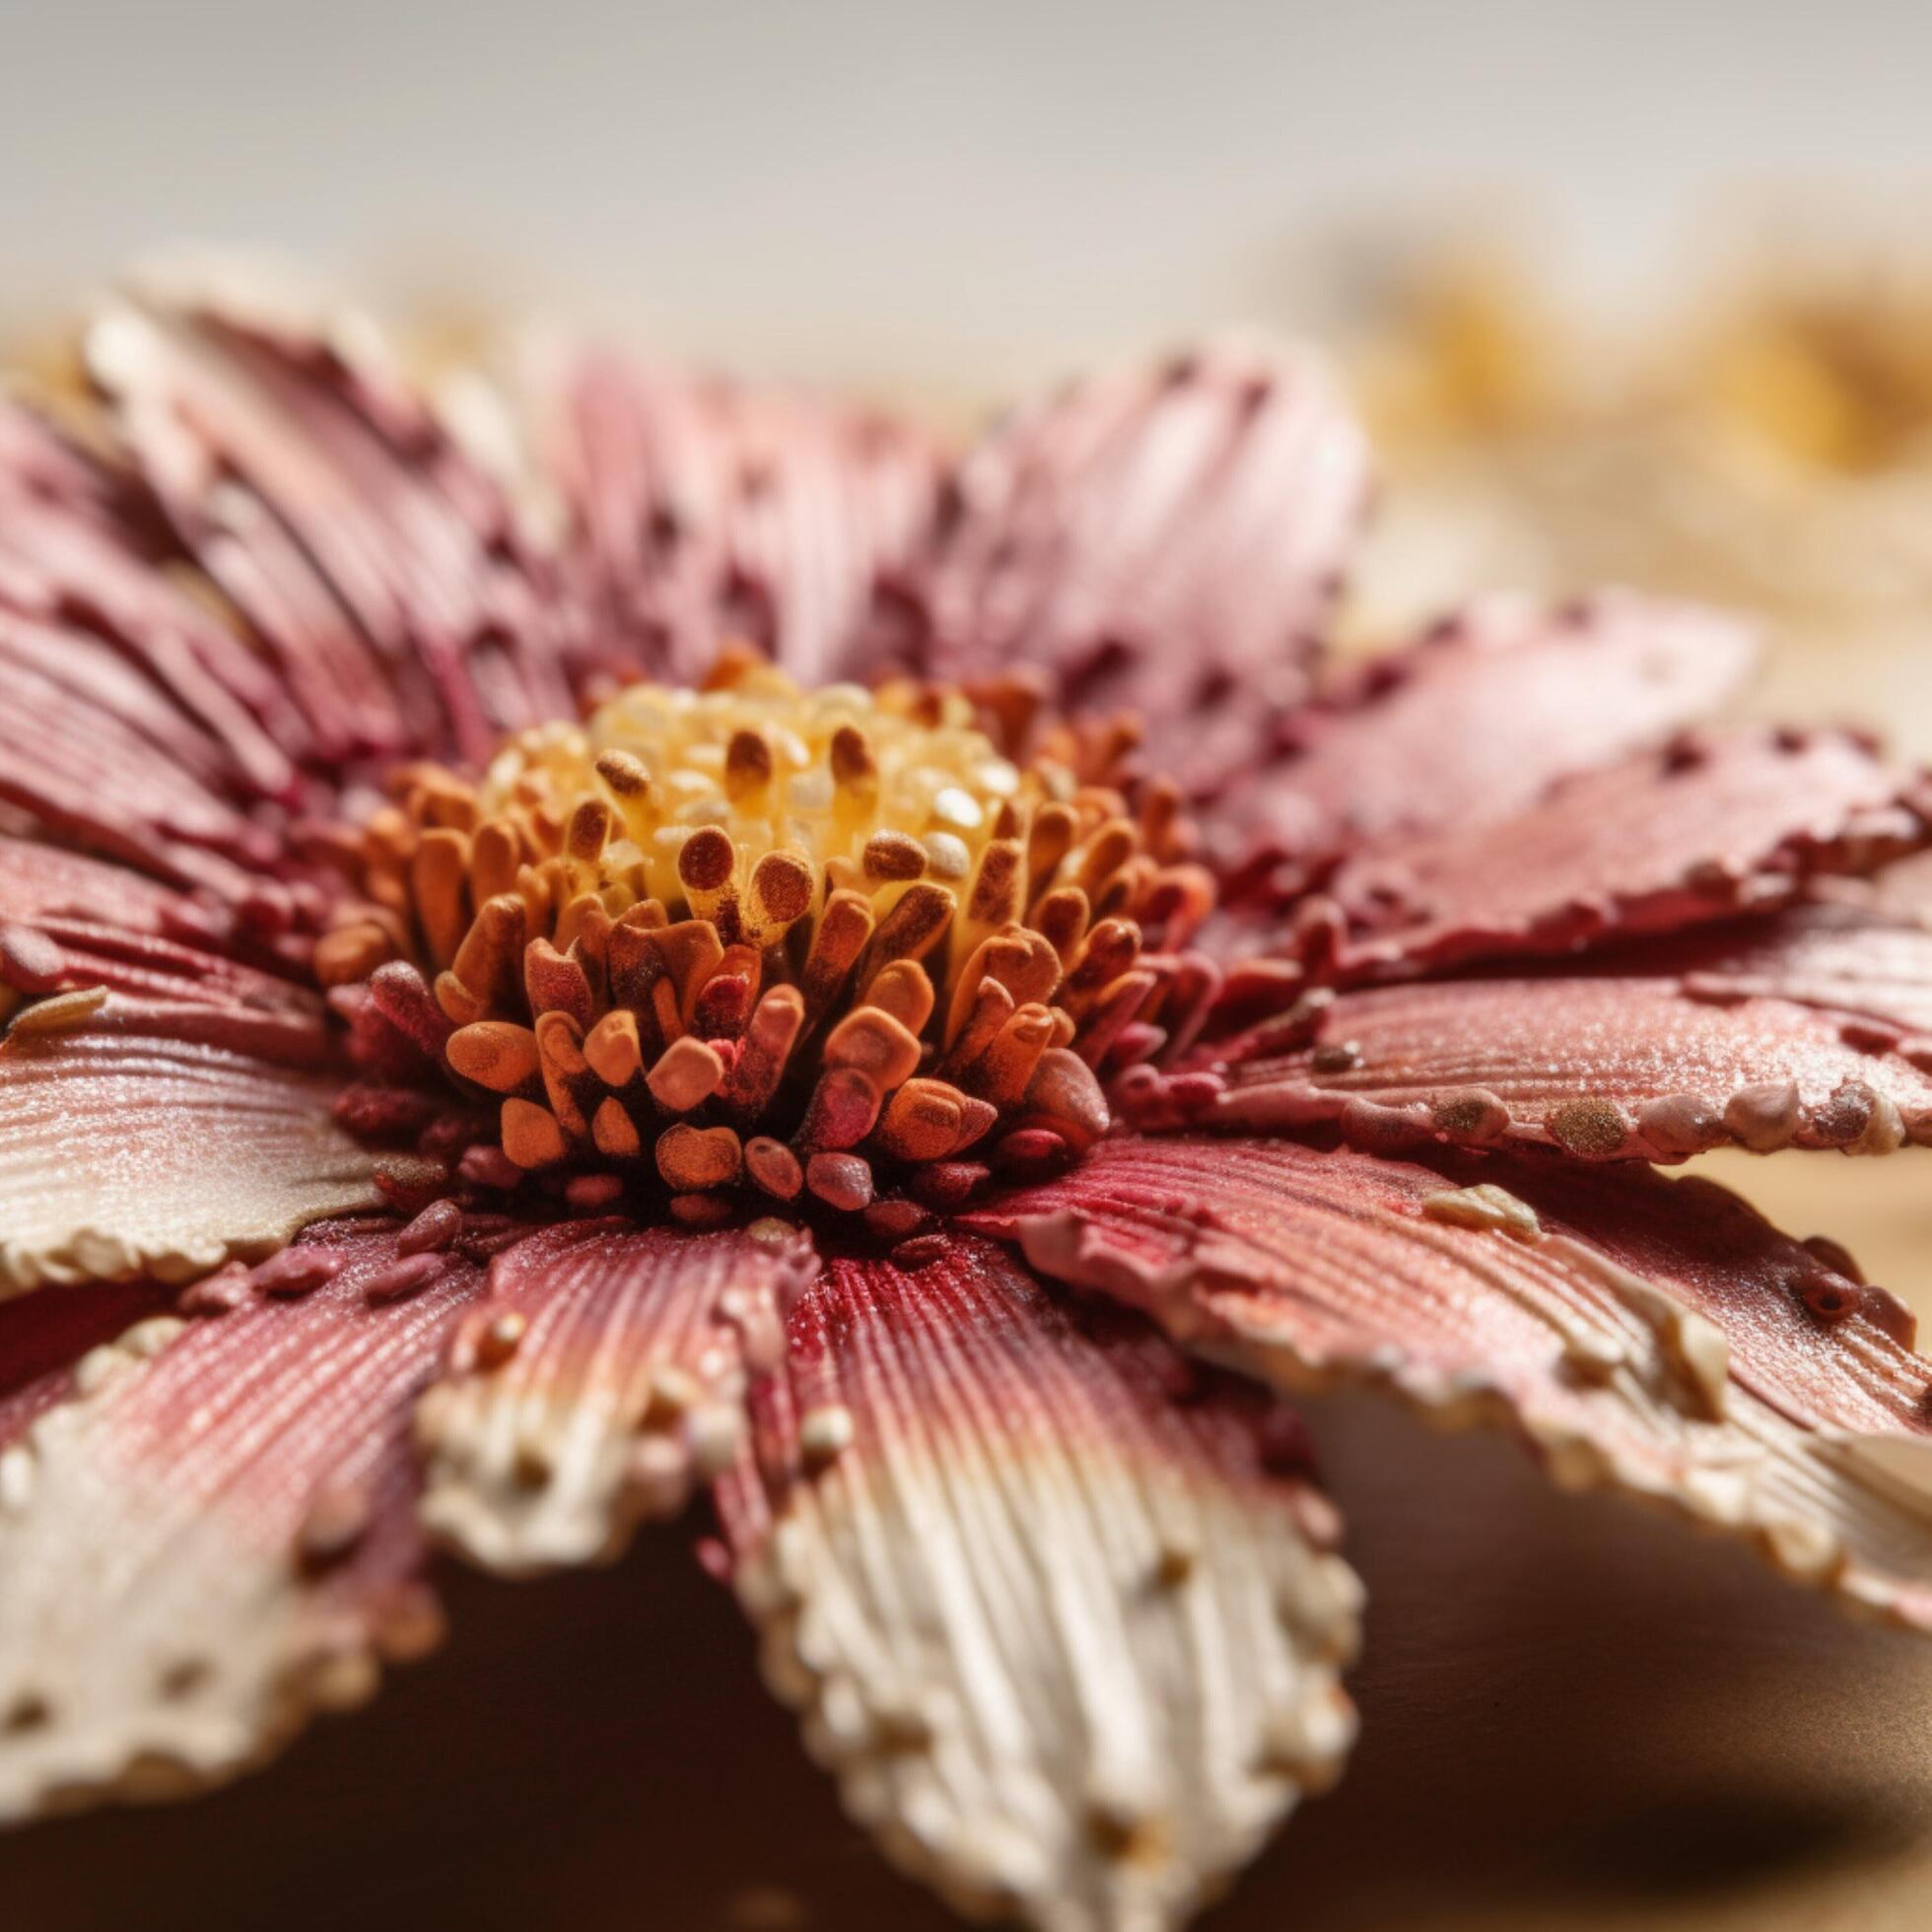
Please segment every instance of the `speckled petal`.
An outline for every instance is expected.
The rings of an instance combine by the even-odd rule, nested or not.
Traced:
[[[892,644],[889,605],[932,525],[943,476],[940,450],[916,428],[878,413],[840,408],[803,395],[681,372],[609,351],[575,349],[545,359],[535,401],[547,464],[572,513],[575,556],[608,643],[619,643],[632,665],[659,676],[698,677],[724,642],[754,642],[807,684],[866,671]]]
[[[757,1453],[719,1486],[737,1591],[761,1628],[766,1672],[777,1693],[805,1712],[807,1741],[890,1855],[969,1910],[1016,1914],[1053,1932],[1176,1926],[1251,1855],[1299,1794],[1331,1783],[1353,1736],[1352,1713],[1336,1681],[1355,1642],[1358,1584],[1331,1551],[1333,1514],[1307,1483],[1302,1434],[1293,1418],[1253,1388],[1191,1369],[1138,1318],[1057,1304],[1000,1250],[962,1239],[914,1275],[886,1263],[834,1259],[794,1314],[786,1372],[754,1388]]]
[[[418,1422],[429,1470],[424,1520],[466,1557],[515,1574],[615,1556],[639,1517],[670,1515],[684,1503],[694,1480],[714,1475],[738,1452],[746,1368],[772,1365],[782,1345],[784,1314],[817,1266],[806,1234],[773,1220],[754,1229],[692,1233],[600,1220],[564,1224],[529,1236],[493,1260],[488,1294],[455,1336],[449,1376],[425,1397]]]
[[[573,714],[562,606],[542,593],[543,578],[508,501],[392,373],[368,324],[353,315],[295,316],[196,279],[148,277],[137,296],[104,310],[87,338],[90,370],[116,406],[120,427],[180,540],[275,654],[277,665],[325,757],[352,751],[454,750],[480,759],[503,729]]]
[[[1318,934],[1334,972],[1345,977],[1400,975],[1483,957],[1560,953],[1615,937],[1670,931],[1787,902],[1816,874],[1866,872],[1932,838],[1932,786],[1884,764],[1864,740],[1845,733],[1741,729],[1679,739],[1664,751],[1568,779],[1536,805],[1502,822],[1457,826],[1426,838],[1385,844],[1344,864],[1328,886],[1346,930]]]
[[[238,1279],[228,1312],[152,1316],[79,1360],[69,1398],[43,1411],[10,1451],[11,1478],[0,1493],[0,1819],[110,1796],[157,1796],[219,1779],[260,1761],[313,1710],[359,1703],[373,1690],[380,1661],[418,1654],[440,1630],[413,1507],[418,1481],[408,1439],[409,1403],[437,1362],[450,1322],[481,1281],[475,1265],[453,1257],[407,1300],[374,1298],[395,1262],[394,1234],[337,1223],[278,1258],[277,1296]],[[331,1277],[294,1297],[290,1256]]]
[[[1143,1306],[1182,1340],[1292,1386],[1360,1379],[1388,1386],[1443,1424],[1505,1424],[1523,1437],[1561,1486],[1610,1484],[1749,1540],[1788,1574],[1913,1626],[1932,1631],[1932,1364],[1910,1351],[1911,1319],[1897,1298],[1850,1278],[1842,1253],[1796,1244],[1709,1181],[1535,1157],[1439,1153],[1411,1162],[1283,1141],[1122,1138],[1105,1144],[1070,1175],[972,1210],[971,1224],[1018,1241],[1043,1273]]]
[[[0,1296],[39,1284],[150,1272],[171,1281],[190,1278],[235,1255],[259,1256],[313,1218],[379,1203],[371,1158],[331,1119],[335,1081],[216,1046],[171,1037],[134,1003],[111,997],[76,1030],[29,1034],[21,1017],[0,1048]]]
[[[1276,1129],[1337,1120],[1345,1138],[1376,1152],[1429,1139],[1484,1146],[1507,1138],[1551,1143],[1582,1157],[1675,1161],[1735,1140],[1760,1152],[1790,1146],[1888,1154],[1912,1138],[1932,1138],[1932,1076],[1830,1013],[1775,998],[1698,999],[1671,979],[1605,976],[1446,981],[1346,992],[1321,1013],[1312,1038],[1285,1051],[1271,1050],[1266,1028],[1213,1055],[1227,1089],[1201,1102],[1198,1119],[1218,1127]]]
[[[1218,814],[1224,859],[1265,871],[1269,861],[1283,864],[1289,883],[1311,875],[1340,854],[1382,839],[1492,821],[1530,805],[1554,780],[1649,745],[1706,715],[1742,682],[1757,655],[1748,632],[1714,612],[1610,591],[1578,603],[1552,607],[1516,597],[1491,597],[1435,626],[1418,641],[1345,675],[1299,716],[1275,760],[1232,790]]]
[[[1313,357],[1264,342],[1227,339],[1168,360],[1105,372],[1014,413],[992,432],[959,470],[957,507],[932,568],[928,591],[938,668],[965,677],[1014,669],[1048,672],[1066,701],[1089,710],[1134,709],[1147,728],[1150,763],[1201,794],[1213,794],[1264,750],[1281,714],[1306,696],[1308,676],[1367,504],[1370,464],[1365,441],[1326,371]]]

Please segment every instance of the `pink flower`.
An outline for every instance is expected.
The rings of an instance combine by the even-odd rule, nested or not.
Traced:
[[[914,427],[584,353],[525,397],[528,460],[492,462],[447,429],[357,331],[150,294],[96,320],[86,417],[0,414],[0,1813],[189,1786],[234,1773],[437,1637],[433,1543],[510,1574],[609,1557],[642,1516],[707,1514],[704,1550],[762,1630],[769,1677],[884,1848],[959,1901],[1062,1929],[1180,1924],[1346,1756],[1359,1593],[1284,1388],[1361,1379],[1444,1419],[1506,1426],[1566,1485],[1613,1484],[1752,1542],[1789,1573],[1910,1626],[1932,1626],[1927,1378],[1906,1312],[1830,1242],[1794,1243],[1716,1186],[1653,1171],[1722,1142],[1884,1152],[1932,1137],[1931,793],[1850,734],[1695,726],[1749,670],[1750,643],[1723,619],[1618,594],[1564,610],[1485,603],[1364,669],[1330,669],[1319,647],[1368,493],[1365,448],[1316,365],[1253,343],[1099,377],[1012,416],[961,458]]]

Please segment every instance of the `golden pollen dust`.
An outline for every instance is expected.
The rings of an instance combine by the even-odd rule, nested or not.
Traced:
[[[1033,753],[1016,762],[988,733],[1016,728],[1013,707],[912,681],[801,691],[772,667],[730,663],[702,692],[637,683],[576,724],[552,724],[512,736],[474,785],[440,767],[407,766],[355,846],[356,892],[315,950],[325,985],[368,983],[377,1007],[439,1058],[461,1091],[496,1104],[500,1185],[530,1172],[575,1177],[581,1197],[615,1199],[620,1182],[667,1190],[674,1216],[692,1225],[724,1219],[745,1195],[867,1211],[883,1226],[917,1225],[917,1203],[962,1199],[989,1166],[1040,1166],[1086,1147],[1110,1126],[1103,1079],[1176,1036],[1210,989],[1198,959],[1175,951],[1212,906],[1208,876],[1185,858],[1186,829],[1171,786],[1107,783],[1126,735],[1035,728]]]

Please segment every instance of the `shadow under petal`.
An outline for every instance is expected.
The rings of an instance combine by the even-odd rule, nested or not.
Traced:
[[[1856,1902],[1857,1922],[1913,1922],[1932,1906],[1932,1652],[1780,1582],[1741,1552],[1612,1499],[1558,1497],[1511,1444],[1432,1435],[1378,1399],[1339,1397],[1308,1406],[1370,1595],[1368,1645],[1352,1686],[1365,1721],[1355,1763],[1335,1796],[1308,1806],[1207,1924],[1220,1932],[1281,1927],[1810,1927]],[[318,1725],[269,1771],[190,1806],[90,1815],[0,1839],[0,1891],[9,1932],[338,1927],[344,1922],[461,1924],[481,1932],[601,1932],[651,1923],[709,1932],[934,1932],[953,1921],[884,1867],[804,1758],[792,1721],[757,1687],[750,1636],[726,1595],[698,1572],[678,1532],[656,1532],[617,1569],[516,1587],[450,1574],[451,1642],[428,1663],[398,1672],[367,1714]]]

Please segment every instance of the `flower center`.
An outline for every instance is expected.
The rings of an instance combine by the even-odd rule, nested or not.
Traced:
[[[870,1212],[889,1225],[888,1197],[936,1206],[963,1199],[991,1168],[1048,1166],[1091,1144],[1111,1124],[1104,1082],[1168,1039],[1210,991],[1199,961],[1174,953],[1213,903],[1208,875],[1187,861],[1173,788],[1111,783],[1123,738],[1035,728],[1038,751],[1017,763],[988,733],[1014,716],[1011,690],[981,711],[962,693],[910,682],[802,692],[771,667],[729,663],[703,692],[637,683],[604,702],[583,724],[550,724],[510,738],[475,785],[441,767],[407,766],[354,846],[356,888],[316,947],[317,974],[365,1023],[352,1031],[366,1064],[380,1061],[383,1026],[434,1055],[461,1092],[495,1106],[495,1147],[465,1159],[470,1177],[506,1186],[559,1176],[576,1200],[613,1200],[629,1186],[661,1187],[684,1222],[723,1220],[746,1194]]]

